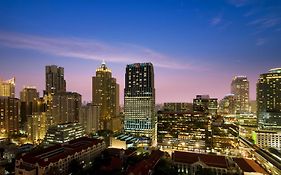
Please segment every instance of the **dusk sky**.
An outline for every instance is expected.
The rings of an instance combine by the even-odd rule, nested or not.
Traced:
[[[230,84],[234,75],[246,75],[250,82],[250,99],[255,99],[255,92],[256,84],[259,74],[267,72],[270,68],[281,67],[281,0],[110,0],[100,0],[30,1],[0,0],[0,77],[5,80],[16,76],[16,96],[19,97],[19,91],[26,85],[37,86],[41,96],[45,85],[45,66],[54,64],[64,68],[68,91],[75,91],[81,94],[84,101],[91,101],[91,82],[96,69],[104,59],[120,86],[120,99],[123,104],[123,95],[125,70],[126,64],[138,62],[152,62],[155,68],[156,103],[171,102],[190,102],[198,94],[208,94],[212,97],[221,98],[230,92]]]

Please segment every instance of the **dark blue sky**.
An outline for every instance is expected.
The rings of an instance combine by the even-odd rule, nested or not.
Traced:
[[[221,98],[230,91],[230,83],[233,76],[238,75],[247,75],[250,81],[250,98],[255,99],[255,84],[260,73],[266,73],[268,69],[281,66],[281,1],[277,0],[158,0],[122,0],[40,1],[15,1],[1,0],[0,5],[0,77],[7,79],[16,75],[18,92],[25,85],[36,85],[41,93],[44,86],[44,65],[49,64],[56,64],[65,67],[67,86],[68,90],[77,91],[82,94],[84,100],[91,100],[91,77],[103,58],[112,69],[114,75],[121,86],[121,100],[123,90],[125,66],[129,63],[151,61],[155,66],[157,97],[157,102],[172,101],[190,101],[197,94],[206,93],[212,96]]]

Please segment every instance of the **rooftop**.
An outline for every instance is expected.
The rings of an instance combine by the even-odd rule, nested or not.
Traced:
[[[236,164],[240,167],[243,172],[256,172],[264,174],[268,174],[264,169],[253,160],[249,159],[239,158],[233,158],[234,162],[236,162]]]
[[[208,166],[213,167],[224,168],[228,168],[228,164],[225,156],[221,156],[208,154],[201,154],[197,153],[185,152],[175,151],[173,155],[173,158],[174,162],[186,163],[187,164],[192,164],[197,162],[200,161],[207,165]]]

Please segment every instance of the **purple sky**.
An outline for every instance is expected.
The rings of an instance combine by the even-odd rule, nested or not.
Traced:
[[[104,59],[120,85],[120,99],[123,104],[123,95],[125,68],[127,64],[138,62],[153,62],[155,71],[156,103],[171,102],[190,102],[198,94],[208,94],[212,97],[221,98],[230,92],[230,84],[234,75],[246,75],[250,82],[250,98],[255,99],[255,85],[259,74],[267,72],[270,68],[281,67],[281,1],[269,0],[230,0],[206,1],[192,0],[188,1],[180,0],[130,0],[114,1],[110,0],[96,1],[46,1],[42,2],[32,1],[0,1],[0,77],[5,80],[15,76],[17,96],[24,85],[32,85],[37,87],[41,95],[45,85],[45,65],[55,64],[65,68],[65,78],[67,82],[67,90],[79,92],[85,101],[91,101],[91,78]]]

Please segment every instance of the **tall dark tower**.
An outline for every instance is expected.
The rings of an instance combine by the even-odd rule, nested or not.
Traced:
[[[154,71],[152,63],[136,63],[127,65],[126,70],[125,79],[124,102],[124,111],[125,115],[124,128],[125,132],[141,136],[151,137],[154,142],[156,140],[155,129],[156,120],[155,111],[155,99],[154,76]]]
[[[277,129],[281,130],[281,68],[274,68],[276,69],[272,69],[267,73],[261,74],[258,80],[257,85],[257,91],[256,89],[257,94],[256,98],[257,104],[257,116],[259,127],[267,129]]]
[[[238,114],[242,114],[249,113],[249,82],[246,76],[235,76],[232,81],[231,84],[231,93],[234,94],[235,102],[235,113]]]
[[[45,67],[46,81],[46,88],[44,94],[55,94],[59,92],[65,92],[66,90],[66,82],[64,79],[64,69],[63,67],[59,67],[55,65],[49,65]]]
[[[100,118],[99,125],[98,129],[107,129],[112,130],[112,118],[116,117],[119,112],[119,86],[116,82],[116,79],[112,77],[112,74],[110,69],[106,66],[105,62],[102,62],[101,66],[96,70],[96,76],[92,76],[92,101],[93,105],[97,105],[100,106]]]

